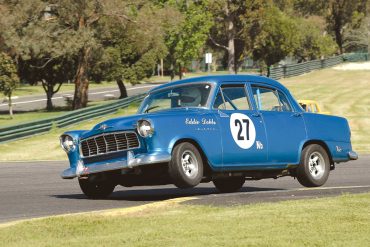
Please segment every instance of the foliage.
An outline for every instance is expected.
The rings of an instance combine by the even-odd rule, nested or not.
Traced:
[[[365,50],[370,54],[370,17],[368,16],[364,18],[363,18],[358,28],[352,28],[348,30],[344,33],[345,41],[345,47],[348,49],[352,49],[356,50],[360,49]]]
[[[292,54],[299,45],[298,32],[298,28],[294,20],[283,13],[276,7],[273,6],[266,9],[263,18],[264,20],[261,26],[261,30],[259,34],[256,38],[254,42],[253,56],[257,60],[263,60],[266,65],[270,66],[278,62],[287,56],[287,55]]]
[[[296,21],[298,29],[297,31],[298,37],[299,42],[293,54],[301,61],[305,61],[317,59],[324,56],[328,56],[334,54],[337,48],[336,44],[332,37],[324,32],[324,33],[311,21],[307,19],[302,18],[298,18],[294,21]]]
[[[176,65],[178,65],[180,78],[182,77],[182,67],[188,65],[192,60],[200,57],[204,45],[208,38],[209,31],[213,23],[210,13],[206,11],[207,1],[189,1],[185,0],[177,1],[171,0],[166,3],[167,6],[177,9],[182,15],[177,18],[177,23],[174,25],[168,26],[166,40],[166,44],[169,52],[167,58],[171,67],[171,78],[173,78]]]
[[[11,57],[6,54],[2,52],[0,52],[0,92],[1,92],[8,98],[9,108],[9,113],[12,118],[13,113],[12,110],[12,104],[11,97],[13,92],[19,84],[19,76],[18,78],[16,67]]]
[[[321,15],[326,19],[327,27],[328,32],[334,37],[338,46],[340,53],[344,53],[343,47],[344,41],[343,34],[344,36],[344,31],[348,26],[352,25],[354,21],[358,21],[358,17],[366,13],[366,7],[368,3],[368,0],[355,0],[351,1],[345,0],[330,0],[326,1],[316,0],[296,0],[295,5],[296,10],[300,11],[303,15]]]
[[[101,36],[103,46],[101,59],[97,64],[95,68],[96,73],[91,76],[98,80],[123,80],[132,84],[138,84],[143,78],[151,76],[158,60],[164,57],[167,52],[164,42],[163,22],[167,17],[167,13],[160,9],[148,3],[138,9],[137,13],[131,17],[135,20],[123,25],[119,25],[114,20],[104,24],[104,27],[109,29]]]
[[[77,50],[79,38],[70,29],[61,30],[58,23],[52,14],[52,8],[48,8],[47,3],[40,1],[25,1],[8,2],[6,11],[4,11],[0,21],[6,28],[0,33],[5,37],[6,45],[10,51],[17,57],[18,70],[22,81],[32,84],[42,83],[47,96],[47,110],[52,110],[52,97],[59,89],[62,83],[73,79],[74,75],[73,71],[75,70],[73,59],[71,57]]]

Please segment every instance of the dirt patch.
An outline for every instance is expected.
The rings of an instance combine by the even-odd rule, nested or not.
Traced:
[[[333,67],[333,69],[338,70],[370,70],[370,60],[369,62],[353,63],[346,63]]]

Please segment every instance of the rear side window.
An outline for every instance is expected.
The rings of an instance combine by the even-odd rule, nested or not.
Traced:
[[[292,107],[290,106],[289,102],[286,97],[283,93],[277,90],[263,87],[253,86],[252,87],[252,91],[253,95],[256,105],[259,110],[268,111],[292,111]]]
[[[244,85],[223,85],[220,89],[216,97],[213,108],[217,109],[230,110],[250,110],[250,105],[247,97],[246,92]]]

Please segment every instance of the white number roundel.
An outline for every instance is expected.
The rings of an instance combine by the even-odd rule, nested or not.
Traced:
[[[239,147],[243,149],[248,149],[254,144],[256,136],[256,132],[254,124],[252,120],[246,115],[239,113],[233,113],[230,118],[230,129],[234,140]]]

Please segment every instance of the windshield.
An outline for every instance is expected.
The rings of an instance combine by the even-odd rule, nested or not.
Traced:
[[[174,108],[185,107],[205,107],[207,103],[211,88],[210,84],[196,84],[192,85],[182,86],[166,89],[156,92],[152,93],[147,96],[143,102],[140,113],[145,113]]]

